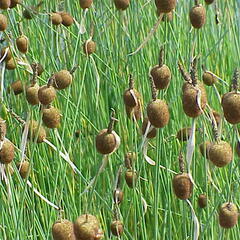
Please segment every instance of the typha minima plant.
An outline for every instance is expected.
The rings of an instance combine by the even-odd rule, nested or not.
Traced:
[[[119,237],[123,234],[124,228],[123,222],[119,220],[116,220],[112,221],[110,226],[111,232],[113,235]]]
[[[22,27],[19,22],[18,25],[20,35],[16,40],[16,44],[17,48],[21,53],[26,54],[28,51],[29,43],[29,39],[23,34]]]
[[[80,6],[83,10],[83,15],[81,19],[81,21],[79,27],[79,32],[80,34],[84,34],[86,32],[85,21],[87,14],[88,11],[91,6],[92,6],[93,0],[79,0]]]
[[[122,10],[122,11],[126,10],[129,6],[130,4],[130,0],[114,0],[114,4],[117,9],[118,10]]]
[[[208,200],[206,195],[204,194],[200,194],[198,198],[198,206],[201,208],[205,208],[207,206],[207,202]]]
[[[162,20],[164,23],[165,21],[169,22],[173,20],[173,11],[172,11],[168,13],[166,13],[164,14]],[[159,17],[161,13],[159,9],[157,9],[156,13],[158,17]]]
[[[90,8],[93,2],[93,0],[79,0],[80,6],[81,8],[85,10],[86,9]]]
[[[5,31],[7,28],[8,24],[8,20],[6,16],[2,14],[0,14],[0,31]]]
[[[33,68],[37,67],[37,76],[41,76],[41,75],[44,71],[44,66],[43,68],[42,64],[38,63],[32,63],[31,66]]]
[[[233,227],[237,224],[239,215],[237,206],[233,203],[231,202],[227,202],[223,204],[222,204],[219,209],[219,223],[222,228],[224,228],[228,229]]]
[[[6,132],[6,124],[4,120],[0,118],[0,163],[4,164],[8,164],[13,161],[14,157],[14,155],[15,151],[14,146],[12,142],[5,138]]]
[[[229,92],[223,95],[221,104],[223,109],[225,119],[230,123],[232,124],[236,124],[240,123],[240,95],[238,82],[239,78],[239,71],[240,70],[236,69],[232,80],[232,91]]]
[[[169,85],[171,78],[171,72],[169,68],[165,63],[164,65],[164,51],[163,47],[161,47],[159,57],[159,64],[155,66],[151,69],[150,74],[151,75],[155,85],[158,90],[166,89]]]
[[[62,24],[63,19],[62,18],[61,14],[57,12],[52,12],[54,13],[50,13],[50,19],[52,24],[57,26],[58,25]]]
[[[39,86],[37,82],[38,70],[38,66],[37,64],[33,64],[32,66],[33,74],[32,79],[30,84],[31,85],[26,88],[26,98],[29,104],[33,105],[37,105],[39,104],[39,100],[38,95]]]
[[[11,0],[10,8],[14,8],[15,7],[22,2],[20,1],[22,0]]]
[[[225,141],[221,140],[217,127],[216,121],[213,119],[212,123],[213,127],[213,132],[215,140],[215,142],[210,145],[208,155],[210,161],[216,166],[220,168],[225,166],[231,162],[233,158],[233,154],[232,149],[229,143]]]
[[[31,20],[32,19],[38,14],[39,10],[39,9],[43,3],[43,1],[40,1],[37,5],[33,6],[29,6],[25,7],[25,10],[23,12],[23,17],[28,20]]]
[[[5,46],[7,47],[3,47],[1,50],[1,62],[4,61],[9,61],[12,57],[12,53],[9,46]]]
[[[117,173],[115,187],[114,186],[113,196],[113,200],[115,208],[116,209],[117,209],[116,205],[122,204],[121,203],[123,200],[124,194],[121,188],[121,179],[122,171],[122,167],[121,165]]]
[[[94,33],[94,28],[92,24],[90,32],[90,38],[86,40],[83,44],[83,49],[84,53],[88,56],[92,54],[96,51],[96,43],[93,39]]]
[[[140,51],[146,44],[151,38],[156,31],[158,27],[161,22],[164,15],[165,14],[172,12],[175,8],[177,3],[177,0],[155,0],[155,6],[156,4],[158,15],[159,13],[158,19],[156,23],[146,37],[137,49],[133,52],[128,55],[133,55]]]
[[[152,100],[147,106],[147,115],[150,122],[155,128],[162,128],[166,126],[168,124],[170,117],[168,106],[165,100],[157,99],[157,92],[155,84],[151,76],[150,78],[151,82],[152,94]]]
[[[72,83],[73,77],[73,73],[76,71],[77,67],[76,65],[72,70],[68,71],[69,70],[62,70],[54,74],[53,77],[54,81],[53,82],[53,87],[59,90],[65,89],[66,88]]]
[[[218,79],[216,75],[209,71],[208,72],[204,66],[202,66],[204,73],[202,75],[202,79],[204,84],[208,86],[212,86],[217,83]]]
[[[145,117],[142,125],[142,135],[144,136],[146,134],[146,137],[150,139],[155,138],[157,134],[157,129],[155,127],[151,126],[150,125],[151,125],[149,121],[148,117]],[[146,133],[146,129],[147,131],[148,122],[149,124],[149,126],[147,134]]]
[[[205,24],[206,20],[206,11],[203,5],[199,4],[199,0],[195,0],[195,6],[192,7],[189,14],[190,21],[193,27],[197,29],[199,29]]]
[[[186,115],[192,118],[195,118],[202,114],[206,106],[207,102],[207,96],[206,91],[204,85],[200,82],[198,81],[197,72],[197,60],[196,56],[193,60],[191,68],[191,75],[184,70],[182,65],[178,62],[180,72],[181,72],[183,78],[184,78],[185,82],[182,87],[182,101],[183,109]]]
[[[21,80],[16,80],[18,81],[15,81],[10,85],[8,90],[11,91],[13,91],[14,95],[18,95],[22,93],[24,90],[24,86]]]
[[[138,120],[140,119],[142,115],[141,104],[141,96],[139,92],[134,88],[134,80],[132,77],[132,75],[130,75],[129,78],[129,88],[124,91],[123,98],[127,115],[129,118],[133,118],[133,120]]]
[[[54,87],[52,86],[54,81],[54,74],[53,76],[49,78],[47,85],[45,85],[39,88],[38,93],[38,98],[41,104],[46,105],[50,105],[48,104],[52,103],[56,96],[56,91]]]
[[[74,22],[74,20],[73,17],[67,12],[62,11],[64,12],[60,12],[62,19],[62,24],[66,27],[70,27]]]
[[[28,161],[24,160],[24,161],[17,164],[17,167],[19,171],[20,176],[24,179],[26,179],[29,173],[30,169],[30,163]]]
[[[93,215],[89,214],[83,214],[76,219],[74,223],[74,231],[76,239],[77,240],[98,240],[102,239],[104,235],[102,229],[101,229],[99,220]]]
[[[1,9],[5,10],[9,8],[11,4],[11,0],[0,0],[0,9]]]
[[[6,60],[6,65],[5,65],[7,70],[13,70],[17,67],[16,62],[14,58],[9,59],[7,62]]]
[[[184,160],[182,155],[179,156],[179,161],[180,173],[174,176],[173,180],[172,181],[173,190],[177,198],[182,199],[180,200],[185,200],[191,197],[192,194],[193,184],[189,175],[189,174],[184,172]]]
[[[76,238],[74,232],[73,223],[70,221],[66,219],[58,219],[52,226],[52,232],[53,240],[76,240]]]
[[[136,185],[138,177],[138,175],[137,171],[136,171],[133,169],[127,169],[127,171],[125,173],[125,180],[129,188],[134,188]]]
[[[46,106],[42,111],[42,120],[46,127],[49,128],[55,128],[59,127],[61,119],[61,115],[60,111],[56,108],[52,106]]]
[[[37,143],[43,143],[46,138],[46,132],[43,126],[40,125],[37,121],[33,120],[31,120],[29,124],[28,139],[34,141],[36,140]]]
[[[137,157],[136,153],[134,152],[127,152],[125,155],[124,160],[124,164],[127,169],[132,169]]]

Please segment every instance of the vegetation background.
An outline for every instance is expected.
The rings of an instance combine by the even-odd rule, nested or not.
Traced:
[[[183,112],[181,101],[181,88],[183,81],[177,67],[177,61],[182,61],[187,70],[194,53],[200,56],[198,72],[200,79],[202,74],[201,64],[221,78],[215,88],[207,87],[209,106],[222,113],[221,106],[216,93],[222,94],[228,91],[234,70],[240,64],[240,4],[238,0],[217,1],[220,24],[215,23],[216,10],[213,5],[206,6],[207,18],[205,26],[199,30],[192,29],[189,20],[189,11],[195,1],[178,1],[172,22],[162,22],[154,36],[140,52],[132,56],[127,55],[138,47],[157,20],[155,1],[131,1],[130,7],[124,12],[117,11],[112,0],[94,1],[94,6],[86,13],[86,34],[79,33],[79,23],[68,28],[63,26],[55,27],[50,23],[48,13],[64,8],[80,23],[84,15],[78,1],[45,1],[40,9],[40,13],[31,20],[22,19],[23,6],[2,12],[9,18],[9,27],[0,37],[8,39],[1,46],[11,45],[18,58],[25,62],[40,62],[46,69],[38,80],[40,85],[45,84],[52,73],[64,69],[70,69],[78,63],[79,67],[75,73],[72,85],[65,90],[59,92],[54,104],[63,113],[61,127],[57,130],[48,130],[48,138],[59,150],[54,152],[47,144],[28,143],[27,154],[31,163],[31,171],[28,179],[41,194],[64,210],[63,216],[72,221],[86,211],[99,217],[106,239],[115,239],[110,233],[109,226],[113,218],[113,193],[117,172],[124,160],[124,154],[128,151],[136,151],[138,156],[134,167],[138,172],[140,177],[134,190],[127,187],[124,178],[121,185],[124,192],[124,200],[120,207],[121,217],[125,227],[122,239],[193,239],[194,227],[190,208],[187,203],[176,198],[172,189],[172,179],[174,174],[159,167],[159,164],[179,173],[178,157],[181,148],[186,154],[186,143],[180,143],[175,136],[178,130],[183,127],[191,126],[192,122]],[[208,179],[208,161],[200,155],[198,144],[206,140],[213,140],[211,125],[203,115],[197,119],[196,147],[192,164],[192,173],[196,183],[190,200],[200,223],[200,239],[239,239],[240,231],[237,226],[230,230],[222,230],[218,224],[217,213],[219,205],[231,199],[239,207],[239,159],[236,154],[233,162],[220,170],[210,165],[210,172],[217,190]],[[20,159],[22,153],[17,150],[12,166],[15,171],[13,175],[8,174],[9,186],[1,179],[0,184],[0,239],[52,239],[51,228],[60,213],[40,199],[19,175],[16,166]],[[158,53],[163,44],[165,49],[165,61],[172,72],[172,80],[168,89],[159,93],[159,97],[165,99],[169,105],[171,117],[169,124],[163,129],[158,130],[157,137],[151,141],[148,154],[156,162],[156,166],[150,166],[144,159],[140,148],[142,137],[140,133],[141,123],[136,124],[127,118],[122,97],[123,92],[128,86],[129,73],[133,75],[136,87],[142,94],[144,108],[151,99],[151,92],[148,74],[150,68],[158,63]],[[20,79],[25,83],[29,83],[31,75],[26,70],[26,66],[20,65],[13,71],[5,71],[4,64],[1,64],[1,75],[4,82],[4,93],[0,116],[7,120],[8,130],[7,136],[19,149],[21,141],[22,126],[6,112],[5,108],[11,109],[25,120],[29,112],[32,118],[41,121],[39,106],[29,106],[23,94],[15,97],[13,93],[7,94],[6,87],[15,80]],[[98,178],[94,192],[81,195],[89,182],[96,174],[102,161],[102,155],[98,154],[95,147],[95,137],[99,130],[107,127],[111,108],[115,109],[119,122],[115,125],[115,130],[121,138],[120,148],[110,156],[106,169]],[[30,40],[29,52],[25,56],[16,51],[15,40],[19,35],[18,24],[21,20],[23,32]],[[94,24],[94,40],[97,44],[97,52],[90,57],[84,55],[82,45],[90,36],[91,23]],[[223,138],[235,147],[237,137],[231,125],[223,121]],[[64,147],[81,174],[74,173],[68,163],[61,158],[59,151],[64,151]],[[207,208],[201,210],[197,204],[197,196],[202,193],[206,193],[209,199]],[[23,1],[24,5],[36,5],[37,1]],[[74,137],[77,130],[81,130],[79,138]],[[148,205],[145,213],[144,201]],[[58,130],[61,142],[57,136]]]

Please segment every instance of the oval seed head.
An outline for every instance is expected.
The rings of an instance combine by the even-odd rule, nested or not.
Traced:
[[[8,21],[6,16],[2,14],[0,14],[0,31],[5,31],[6,30],[8,25]]]
[[[46,105],[50,105],[48,104],[52,103],[56,96],[56,90],[51,86],[45,85],[41,87],[40,87],[38,91],[38,98],[41,104]]]
[[[153,79],[155,85],[157,89],[166,89],[169,85],[171,78],[171,72],[167,65],[163,64],[161,67],[157,65],[151,69],[150,73]]]
[[[10,8],[13,8],[17,6],[17,4],[21,3],[21,0],[11,0]]]
[[[38,76],[40,76],[44,71],[44,70],[43,66],[39,63],[37,63],[38,72]]]
[[[189,176],[187,173],[181,173],[176,175],[175,175],[172,182],[174,192],[177,197],[182,200],[185,200],[191,197],[193,185]]]
[[[82,9],[90,8],[93,2],[93,0],[79,0],[80,6]]]
[[[64,219],[65,220],[60,220],[54,223],[52,227],[52,235],[54,240],[74,240],[76,239],[74,234],[73,223],[71,221]]]
[[[141,106],[139,102],[137,105],[138,106],[132,107],[130,107],[126,105],[125,106],[126,111],[128,118],[133,119],[135,119],[137,121],[141,119],[142,112],[141,110]]]
[[[62,20],[62,24],[67,27],[71,26],[74,22],[74,21],[73,17],[69,14],[70,13],[64,12],[59,13],[61,14]]]
[[[110,133],[108,133],[108,129],[104,129],[99,132],[99,133],[96,137],[95,144],[96,142],[96,148],[99,153],[104,154],[109,154],[113,152],[116,149],[117,145],[117,140],[115,134],[113,132],[115,131],[113,131]]]
[[[9,59],[11,60],[6,61],[6,69],[10,70],[14,70],[17,66],[15,61],[14,58]]]
[[[136,184],[138,176],[136,171],[129,169],[128,169],[125,174],[125,179],[128,186],[128,187],[133,188]]]
[[[12,54],[10,49],[8,45],[7,47],[5,47],[1,49],[1,57],[2,59],[5,54],[6,54],[6,55],[4,59],[6,61],[10,60],[12,58]],[[6,52],[6,48],[7,49],[8,48],[7,54]]]
[[[215,1],[213,0],[205,0],[205,3],[208,5],[213,3]]]
[[[112,222],[110,227],[111,231],[114,236],[120,236],[122,235],[124,230],[124,226],[122,222],[120,220],[116,220]]]
[[[17,168],[18,166],[20,176],[24,179],[26,179],[28,175],[30,169],[30,165],[28,161],[23,161],[22,164],[20,163],[17,164]]]
[[[61,119],[61,115],[59,110],[57,108],[51,107],[49,108],[45,108],[43,111],[42,119],[44,124],[47,126],[45,127],[51,128],[55,128],[59,127]]]
[[[125,155],[124,164],[125,162],[125,167],[129,169],[130,169],[132,168],[134,163],[136,160],[137,156],[135,152],[127,152]]]
[[[203,157],[206,157],[206,159],[209,159],[209,152],[210,146],[213,144],[209,141],[208,141],[201,143],[199,146],[201,154]]]
[[[176,0],[155,0],[156,7],[158,8],[161,13],[168,13],[172,11],[176,6]]]
[[[204,194],[200,194],[198,198],[198,206],[201,208],[205,208],[207,205],[207,196]]]
[[[96,43],[92,40],[87,40],[83,45],[83,50],[86,55],[89,55],[95,52],[96,50]]]
[[[40,104],[39,103],[38,92],[39,88],[38,84],[34,84],[36,85],[29,86],[26,90],[26,98],[29,104],[34,105]]]
[[[4,10],[9,8],[10,7],[11,1],[9,0],[0,0],[0,9],[4,9]]]
[[[234,124],[240,123],[240,107],[239,109],[240,103],[240,93],[230,92],[225,94],[224,94],[222,98],[222,102],[221,103],[223,108],[224,116],[229,123]]]
[[[14,93],[14,95],[16,95],[20,94],[24,91],[24,87],[21,80],[18,80],[14,82],[10,85],[11,90],[12,89]]]
[[[53,25],[60,25],[61,24],[63,20],[61,14],[57,13],[51,13],[50,18],[51,21]]]
[[[238,220],[238,210],[237,206],[233,203],[228,202],[223,204],[222,204],[219,210],[219,223],[221,227],[226,228],[231,228],[235,226],[237,224]]]
[[[168,124],[170,117],[167,103],[163,100],[158,99],[149,103],[147,107],[147,115],[150,122],[155,128],[162,128]]]
[[[25,54],[26,52],[27,54],[28,48],[28,38],[25,36],[24,35],[20,36],[18,39],[17,37],[16,43],[17,47],[20,52]]]
[[[197,5],[191,8],[190,13],[189,12],[190,21],[193,27],[199,29],[205,24],[206,20],[206,11],[204,7],[200,4],[198,5]]]
[[[125,106],[132,107],[132,108],[136,106],[137,106],[138,102],[138,101],[140,98],[140,93],[135,89],[129,89],[125,90],[125,91],[123,95],[123,99],[124,99]],[[132,91],[134,93],[134,97],[132,93]]]
[[[114,192],[113,196],[114,200],[114,203],[119,204],[123,201],[124,194],[122,190],[120,189],[116,189]]]
[[[209,153],[209,158],[215,166],[219,167],[223,167],[225,166],[232,161],[233,156],[232,149],[229,143],[228,143],[224,141],[220,141],[219,143],[214,143],[210,146]]]
[[[205,85],[209,86],[213,86],[217,81],[217,78],[212,74],[208,72],[204,72],[202,76],[202,79]]]
[[[186,82],[183,85],[182,89],[183,91],[182,99],[183,109],[186,115],[193,118],[197,117],[202,114],[202,111],[201,110],[202,108],[203,111],[205,109],[207,102],[207,96],[205,88],[203,84],[202,83],[198,83],[195,87],[192,85]],[[198,105],[197,101],[197,97],[199,96],[198,90],[202,91],[201,92],[201,100],[200,98],[201,105],[201,109],[200,109]]]
[[[191,132],[191,128],[187,127],[188,128],[183,128],[178,131],[176,136],[179,141],[186,141],[190,138]]]
[[[5,139],[3,143],[2,147],[0,151],[0,163],[5,164],[9,164],[14,158],[14,152],[15,152],[13,143],[6,139]]]
[[[152,139],[150,138],[155,138],[157,133],[157,130],[154,126],[153,129],[147,134],[147,138]],[[144,135],[147,127],[148,119],[147,117],[146,117],[143,122],[142,127],[142,135]]]
[[[38,122],[34,120],[31,120],[29,124],[29,126],[28,139],[34,141],[36,137],[37,139],[37,143],[42,143],[46,137],[46,132],[45,130],[41,125],[39,126]]]
[[[119,10],[125,10],[129,7],[130,1],[131,0],[114,0],[115,7]]]
[[[55,88],[59,90],[67,88],[72,82],[72,76],[68,70],[62,70],[54,74],[54,78],[53,85]]]
[[[74,232],[77,240],[97,240],[102,238],[103,237],[103,233],[101,229],[100,228],[100,224],[97,218],[94,216],[90,214],[84,214],[77,218],[77,219],[74,223]]]

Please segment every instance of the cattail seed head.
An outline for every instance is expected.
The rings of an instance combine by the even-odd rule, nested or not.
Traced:
[[[53,239],[56,240],[76,240],[74,233],[73,224],[71,221],[64,219],[65,220],[60,220],[54,223],[52,227],[52,231]]]
[[[124,226],[122,222],[120,220],[116,220],[112,222],[110,227],[111,231],[114,236],[120,236],[122,235],[124,230]]]
[[[234,227],[237,223],[238,222],[238,218],[239,214],[238,215],[238,210],[237,206],[233,203],[228,202],[223,204],[222,204],[219,210],[219,223],[221,227],[226,228],[230,228]]]

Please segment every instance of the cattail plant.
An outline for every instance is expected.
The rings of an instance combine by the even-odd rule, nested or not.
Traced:
[[[194,28],[198,29],[202,28],[206,21],[206,11],[203,5],[199,4],[199,0],[195,0],[195,6],[192,7],[189,14],[190,20],[191,23]]]

